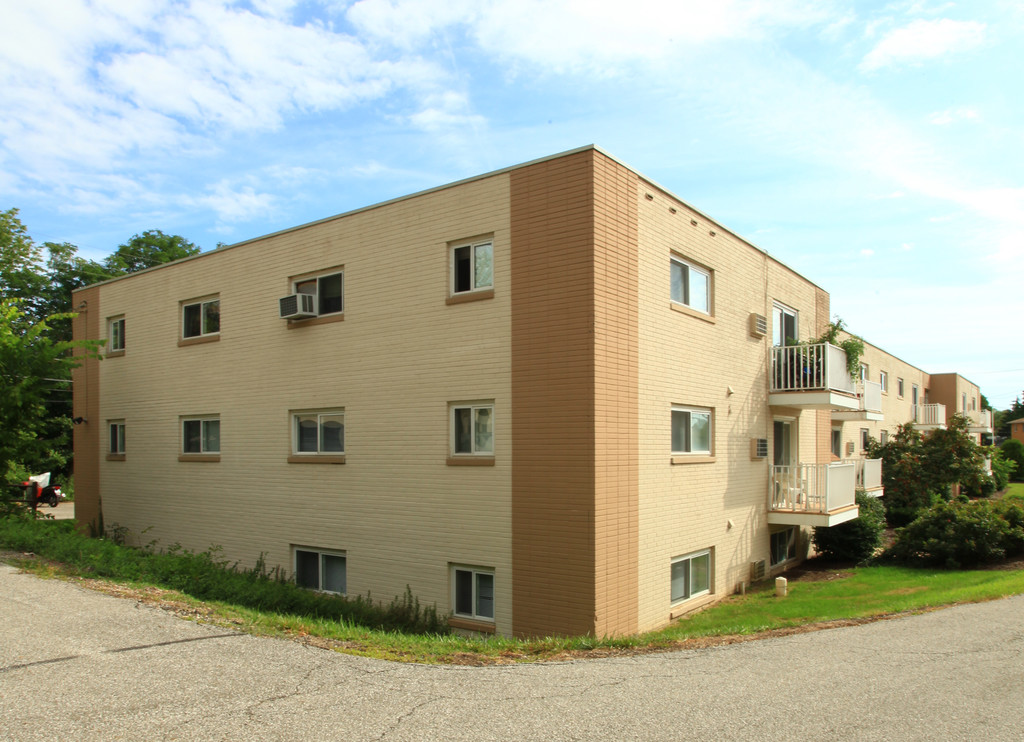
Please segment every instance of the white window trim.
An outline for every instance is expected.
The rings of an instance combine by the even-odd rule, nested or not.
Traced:
[[[183,301],[181,304],[180,319],[181,337],[184,340],[190,340],[195,338],[212,337],[220,334],[219,304],[220,300],[219,296],[204,299]],[[196,335],[185,335],[186,329],[185,312],[188,307],[196,306],[197,304],[200,308],[200,332]],[[214,332],[206,332],[204,326],[206,307],[212,304],[218,304],[218,330]]]
[[[713,303],[713,275],[710,270],[675,255],[671,255],[670,260],[670,301],[675,304],[687,307],[692,310],[702,314],[711,315]],[[688,271],[704,276],[707,288],[706,293],[706,307],[700,307],[684,300],[677,300],[671,296],[671,263],[680,265]]]
[[[107,349],[108,353],[125,351],[125,315],[121,315],[112,317],[108,320],[108,335],[109,345]],[[121,328],[115,333],[115,326],[119,326]],[[115,339],[119,340],[119,343],[115,343]]]
[[[773,301],[772,318],[771,317],[772,326],[772,341],[774,346],[785,346],[788,337],[783,336],[779,338],[779,342],[776,342],[775,334],[778,329],[776,325],[776,321],[779,316],[791,315],[793,319],[794,333],[793,340],[799,340],[799,311],[777,301]],[[783,320],[783,327],[785,323]]]
[[[314,590],[318,592],[334,595],[347,595],[347,584],[348,580],[347,567],[347,552],[343,551],[331,550],[302,546],[292,546],[292,558],[293,574],[297,585],[298,583],[298,551],[313,553],[318,554],[318,588],[304,588]],[[323,560],[325,556],[341,558],[345,561],[345,592],[340,592],[329,590],[323,588],[324,565]]]
[[[332,316],[344,314],[345,308],[345,281],[344,270],[340,268],[328,269],[322,272],[297,278],[292,278],[292,293],[299,293],[298,285],[312,281],[317,281],[317,304],[316,302],[318,316]],[[336,275],[340,276],[341,286],[341,308],[333,312],[320,312],[320,283],[321,279],[332,277]]]
[[[711,549],[704,549],[699,551],[672,558],[671,566],[684,561],[690,562],[687,584],[691,589],[690,593],[680,598],[675,598],[671,596],[671,567],[669,572],[670,584],[670,599],[672,607],[683,603],[712,593],[714,578],[714,561],[711,553]],[[708,588],[695,592],[692,591],[692,563],[694,559],[700,558],[706,556],[708,559]]]
[[[108,453],[115,455],[125,455],[125,441],[126,425],[125,420],[108,420]],[[111,445],[113,438],[111,434],[116,426],[117,430],[116,435],[117,441],[115,445]]]
[[[879,382],[883,393],[888,393],[888,373],[885,371],[880,371]]]
[[[903,378],[897,377],[897,394],[900,399],[904,398],[905,394],[905,383]]]
[[[450,246],[449,253],[450,268],[449,273],[449,290],[451,296],[458,296],[487,291],[493,291],[494,285],[494,244],[493,239],[489,238],[483,240],[455,243]],[[489,246],[491,250],[491,283],[483,286],[476,286],[476,249],[485,246]],[[470,248],[470,289],[457,290],[457,270],[456,251],[462,248]]]
[[[478,575],[490,575],[492,579],[492,591],[496,593],[497,583],[494,568],[484,568],[461,565],[452,565],[450,571],[451,609],[454,617],[469,619],[483,622],[494,623],[496,617],[477,614],[478,596]],[[458,571],[469,572],[472,576],[471,584],[472,588],[471,602],[472,608],[471,613],[457,612],[457,584],[456,575]],[[492,597],[494,603],[492,612],[497,613],[497,605],[496,594]]]
[[[289,417],[291,426],[292,446],[292,454],[298,456],[345,456],[347,432],[344,408],[328,409],[292,410]],[[342,451],[321,451],[322,429],[322,418],[327,416],[342,417]],[[299,451],[299,438],[298,417],[303,416],[312,416],[317,415],[317,451]]]
[[[461,402],[449,404],[449,424],[450,434],[449,449],[451,457],[488,457],[492,459],[495,455],[496,423],[494,410],[495,406],[494,401],[482,401],[478,402]],[[456,411],[462,409],[471,409],[470,417],[473,428],[470,437],[471,451],[465,451],[457,452],[456,429],[455,417]],[[476,412],[482,409],[490,409],[491,429],[491,451],[477,451],[476,418]]]
[[[220,432],[219,427],[220,417],[216,415],[208,416],[190,416],[180,418],[180,428],[181,438],[180,453],[187,455],[196,455],[219,454]],[[186,451],[185,446],[186,442],[185,425],[190,422],[200,422],[200,451]],[[207,424],[211,422],[217,422],[218,426],[218,448],[215,450],[209,450],[204,448],[204,442],[206,438],[205,432]]]
[[[694,413],[708,416],[709,429],[708,436],[708,450],[692,450],[692,435],[691,438],[691,450],[687,451],[678,451],[671,445],[672,433],[672,423],[670,417],[670,445],[673,449],[671,452],[672,456],[709,456],[713,454],[714,450],[714,437],[715,431],[714,412],[713,408],[707,408],[683,405],[672,405],[671,413],[680,412],[690,413],[691,417],[691,432],[692,430],[692,416]]]

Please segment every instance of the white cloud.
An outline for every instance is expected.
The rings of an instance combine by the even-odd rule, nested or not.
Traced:
[[[875,255],[875,251],[872,249],[860,249],[860,255],[864,257],[871,257]]]
[[[890,31],[878,43],[864,58],[859,66],[861,70],[868,72],[902,64],[917,65],[923,62],[943,57],[952,53],[966,51],[977,47],[984,43],[986,36],[986,24],[972,21],[960,21],[944,18],[936,20],[915,20],[906,26]]]
[[[275,195],[268,193],[260,193],[251,185],[236,185],[227,180],[222,180],[211,187],[207,195],[195,197],[195,203],[212,209],[216,214],[220,222],[239,222],[270,211],[275,205]]]
[[[929,123],[936,125],[946,125],[963,120],[976,122],[980,120],[980,116],[976,109],[967,107],[962,107],[954,109],[948,109],[944,111],[932,113],[928,118]]]

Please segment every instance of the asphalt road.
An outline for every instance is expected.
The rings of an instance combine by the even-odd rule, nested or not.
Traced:
[[[1024,740],[1024,596],[865,625],[701,650],[626,658],[484,668],[403,665],[359,658],[195,624],[134,601],[101,595],[65,582],[41,580],[0,564],[0,740],[608,740]]]

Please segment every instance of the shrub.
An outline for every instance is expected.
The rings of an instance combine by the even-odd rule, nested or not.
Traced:
[[[1010,439],[1003,442],[1000,447],[1001,454],[1006,461],[1014,462],[1015,466],[1014,470],[1010,473],[1013,481],[1024,481],[1024,443],[1016,439]]]
[[[907,527],[899,529],[894,544],[885,552],[884,557],[898,562],[913,563],[956,569],[1000,561],[1007,556],[1024,553],[1024,508],[1015,503],[993,503],[985,501],[938,503],[925,511]]]
[[[815,527],[813,537],[814,548],[825,557],[841,560],[864,561],[871,557],[881,544],[882,536],[885,526],[885,508],[880,499],[866,495],[862,490],[856,493],[856,502],[860,509],[859,517],[832,527]]]

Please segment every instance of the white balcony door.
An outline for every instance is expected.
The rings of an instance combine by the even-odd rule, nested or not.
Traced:
[[[795,463],[793,439],[792,437],[793,429],[793,424],[789,421],[777,419],[773,421],[773,442],[774,450],[773,463],[777,466],[793,466]]]
[[[798,315],[797,311],[779,304],[773,304],[773,345],[778,346],[785,345],[787,340],[796,340],[798,337]]]

